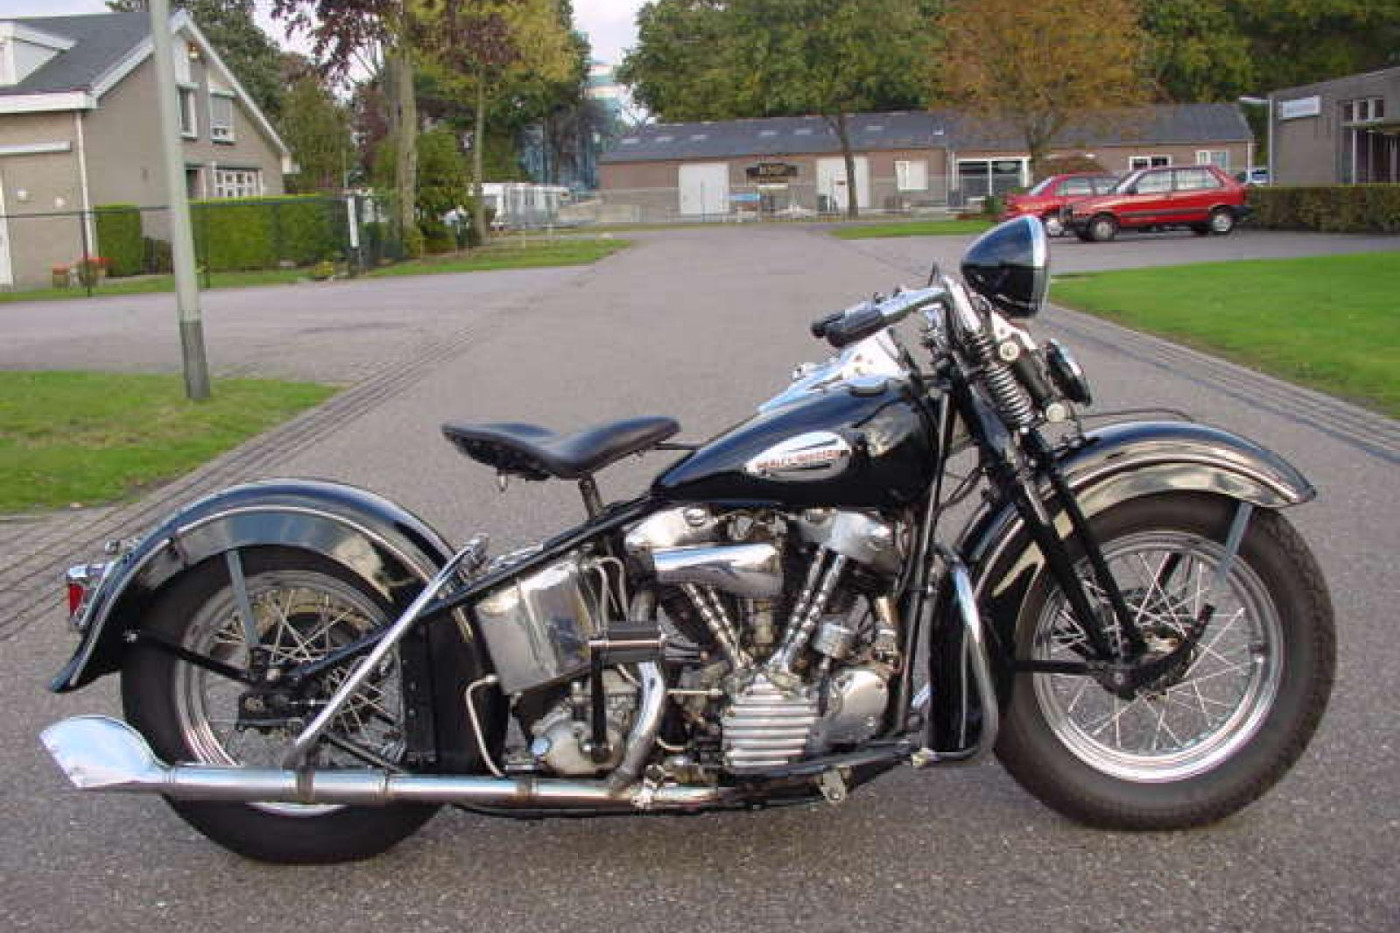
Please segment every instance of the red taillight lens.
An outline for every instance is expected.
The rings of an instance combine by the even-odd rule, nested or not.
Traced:
[[[67,593],[68,609],[70,618],[76,614],[82,605],[86,590],[85,585],[71,581],[67,585]]]

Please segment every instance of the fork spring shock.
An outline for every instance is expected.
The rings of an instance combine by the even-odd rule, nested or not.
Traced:
[[[972,336],[970,341],[972,349],[983,366],[984,381],[999,412],[1008,426],[1014,430],[1028,428],[1034,424],[1034,405],[1030,396],[1009,366],[998,357],[993,339],[983,330]]]

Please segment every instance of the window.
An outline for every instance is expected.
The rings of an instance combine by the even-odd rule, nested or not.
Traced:
[[[1089,178],[1071,178],[1064,181],[1060,186],[1057,193],[1062,196],[1086,196],[1094,193]]]
[[[1363,123],[1381,120],[1385,117],[1384,106],[1384,98],[1374,97],[1354,100],[1343,102],[1342,107],[1343,123]]]
[[[1159,155],[1149,155],[1145,156],[1130,156],[1129,165],[1130,170],[1135,170],[1145,168],[1165,167],[1172,165],[1172,160],[1171,156]]]
[[[234,127],[234,99],[230,96],[211,93],[210,98],[210,139],[219,142],[233,142],[235,138]]]
[[[1229,150],[1197,150],[1195,158],[1196,165],[1213,165],[1225,172],[1229,172],[1230,167]]]
[[[196,107],[197,89],[180,87],[178,91],[178,104],[180,128],[182,136],[189,138],[197,138],[198,130]]]
[[[1162,193],[1172,190],[1171,172],[1148,172],[1140,177],[1133,188],[1133,192],[1139,194]]]
[[[897,188],[900,191],[923,191],[927,189],[927,162],[923,160],[896,160],[894,164]]]
[[[1206,168],[1191,168],[1189,169],[1180,169],[1175,172],[1176,178],[1176,189],[1184,191],[1201,190],[1220,188],[1220,183],[1217,177]]]
[[[256,169],[217,169],[214,173],[214,198],[235,198],[259,196],[263,193],[261,171]]]

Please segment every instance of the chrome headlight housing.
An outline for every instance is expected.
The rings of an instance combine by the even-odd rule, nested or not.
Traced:
[[[1011,317],[1028,318],[1039,312],[1047,297],[1050,279],[1048,239],[1040,218],[1024,215],[993,227],[970,245],[962,260],[961,272],[969,287]]]

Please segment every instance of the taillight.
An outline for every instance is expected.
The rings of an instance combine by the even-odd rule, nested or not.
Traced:
[[[92,563],[70,567],[65,575],[65,579],[70,625],[80,633],[86,626],[86,616],[93,595],[106,575],[110,565],[106,563]]]

